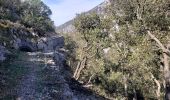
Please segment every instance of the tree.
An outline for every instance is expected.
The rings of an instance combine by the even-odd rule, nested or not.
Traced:
[[[167,100],[168,100],[169,90],[169,40],[170,36],[169,32],[170,28],[169,5],[169,1],[163,0],[110,0],[111,4],[109,5],[105,15],[103,16],[95,14],[84,13],[79,15],[75,18],[75,27],[77,30],[75,41],[77,45],[75,52],[75,57],[79,62],[76,67],[73,68],[77,80],[82,81],[86,86],[90,86],[90,88],[102,95],[111,99],[121,98],[130,99],[155,99],[162,100],[164,93]],[[87,85],[86,83],[91,83],[91,85]],[[82,65],[84,67],[79,67]],[[167,91],[162,91],[165,89]]]
[[[158,46],[158,49],[160,49],[161,57],[164,59],[161,61],[163,64],[163,71],[165,83],[166,84],[165,89],[166,90],[165,95],[165,99],[168,100],[170,99],[170,85],[169,64],[169,56],[168,43],[170,35],[169,34],[170,17],[169,12],[169,1],[163,0],[140,0],[123,0],[119,1],[119,0],[117,2],[115,6],[118,8],[122,10],[123,11],[122,14],[124,16],[118,16],[122,19],[120,21],[119,17],[118,19],[120,22],[124,22],[124,24],[127,24],[132,28],[129,30],[133,31],[138,34],[147,34],[151,39],[155,41],[155,42]],[[134,30],[137,24],[137,30]],[[118,6],[116,6],[116,5],[120,5]]]
[[[0,0],[0,19],[7,20],[9,20],[13,22],[18,22],[29,28],[33,28],[35,31],[39,33],[39,36],[43,36],[44,35],[48,32],[54,32],[54,24],[52,20],[51,22],[50,16],[52,13],[48,6],[47,6],[40,0],[23,0],[25,1],[17,0]]]
[[[54,32],[54,27],[53,23],[50,18],[51,17],[49,17],[52,13],[48,6],[47,6],[40,0],[27,0],[29,1],[25,1],[22,5],[20,11],[20,12],[24,12],[22,13],[21,14],[22,21],[21,22],[25,25],[29,27],[34,27],[35,30],[39,32],[38,33],[41,35],[44,35],[46,31],[49,32]]]

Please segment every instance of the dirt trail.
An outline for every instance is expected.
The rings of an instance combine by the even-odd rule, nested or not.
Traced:
[[[22,63],[26,63],[22,66],[24,67],[28,70],[27,71],[25,75],[23,75],[21,80],[17,86],[16,88],[17,94],[17,99],[20,100],[41,100],[45,99],[45,96],[43,92],[44,92],[44,88],[41,87],[43,87],[40,80],[41,78],[41,76],[39,75],[42,69],[46,66],[46,61],[45,63],[46,58],[42,56],[44,54],[38,53],[25,53],[25,54],[22,58],[21,64]]]
[[[18,100],[108,100],[98,97],[97,97],[90,92],[83,88],[78,82],[74,80],[68,79],[70,77],[65,78],[65,75],[69,75],[67,71],[61,67],[64,67],[61,63],[62,60],[61,55],[52,52],[50,53],[46,53],[36,52],[28,53],[24,52],[19,58],[20,59],[15,61],[15,63],[20,64],[20,65],[26,72],[21,75],[22,77],[17,81],[17,85],[14,90],[13,95],[15,95],[15,99]],[[55,57],[55,62],[54,60]]]

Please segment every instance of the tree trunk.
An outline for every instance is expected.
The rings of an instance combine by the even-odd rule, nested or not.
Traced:
[[[73,76],[76,80],[78,80],[80,76],[81,72],[85,67],[86,62],[87,58],[86,56],[82,61],[79,62]]]
[[[137,100],[137,94],[135,89],[133,89],[134,95],[133,100]]]
[[[73,77],[76,78],[77,73],[79,69],[81,62],[78,62],[76,69],[74,73]]]
[[[159,81],[159,80],[156,79],[153,75],[152,73],[151,75],[151,79],[152,77],[157,86],[156,94],[157,98],[157,100],[161,100],[161,97],[160,99],[161,95],[161,85]]]
[[[163,56],[163,62],[164,66],[163,70],[164,74],[163,72],[164,75],[165,83],[165,100],[170,100],[170,77],[169,62],[169,58],[168,60],[169,56],[168,55],[170,52],[167,48],[167,47],[162,44],[160,40],[153,35],[150,31],[147,31],[147,33],[151,38],[152,39],[157,43],[162,50],[163,54],[162,52]]]
[[[124,81],[124,86],[125,96],[126,100],[128,97],[127,86],[128,88],[127,82],[127,78],[124,74],[124,79],[123,77]]]
[[[87,57],[85,57],[80,64],[80,65],[79,69],[77,73],[76,80],[78,80],[80,76],[82,70],[85,68]]]
[[[164,74],[165,82],[166,86],[165,97],[166,100],[170,100],[170,75],[169,66],[168,55],[165,53],[163,53],[164,63]]]

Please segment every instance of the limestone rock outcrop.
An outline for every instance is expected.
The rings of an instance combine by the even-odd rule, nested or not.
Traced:
[[[20,49],[18,50],[31,52],[37,51],[37,48],[36,43],[29,41],[31,40],[23,39],[18,39],[20,38],[16,39],[13,43],[13,47],[16,49]]]
[[[43,52],[48,52],[56,50],[58,48],[62,48],[64,45],[64,37],[60,36],[51,36],[53,37],[48,37],[40,38],[38,41],[37,46],[38,50],[45,51]]]

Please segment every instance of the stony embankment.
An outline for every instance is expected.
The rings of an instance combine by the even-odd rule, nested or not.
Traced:
[[[1,89],[4,93],[0,93],[0,99],[11,100],[11,99],[24,100],[105,100],[105,99],[99,96],[97,96],[91,91],[85,88],[78,82],[73,79],[69,69],[69,66],[66,65],[65,57],[65,53],[61,49],[64,45],[64,38],[62,37],[57,36],[53,36],[49,37],[45,37],[37,39],[37,41],[33,41],[33,42],[28,39],[19,38],[15,39],[12,43],[13,49],[20,53],[17,53],[18,57],[14,57],[12,61],[10,62],[6,61],[12,52],[8,51],[8,49],[4,46],[0,46],[0,61],[6,63],[10,63],[10,65],[11,71],[8,72],[15,71],[7,78],[10,78],[13,83],[13,85],[7,80],[6,79],[4,84],[9,83],[9,87],[8,85],[4,90],[3,86]],[[1,65],[4,66],[9,66],[7,65]],[[18,74],[14,77],[14,76],[15,74]]]

